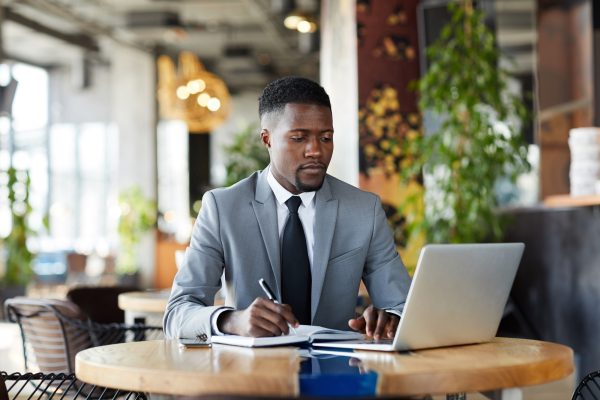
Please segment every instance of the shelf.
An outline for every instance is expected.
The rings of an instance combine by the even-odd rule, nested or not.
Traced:
[[[548,207],[572,207],[587,206],[600,205],[600,195],[571,196],[569,195],[555,195],[546,197],[544,200],[544,205]]]

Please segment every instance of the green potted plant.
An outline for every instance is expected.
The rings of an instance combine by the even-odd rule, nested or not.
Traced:
[[[145,197],[140,187],[135,186],[120,192],[119,199],[120,215],[119,219],[118,230],[120,242],[120,250],[117,260],[116,271],[122,284],[137,285],[139,280],[138,276],[139,272],[139,265],[137,256],[138,246],[144,235],[155,227],[157,212],[156,203],[152,200]]]
[[[269,155],[266,149],[260,140],[260,136],[255,124],[251,124],[235,135],[232,144],[224,148],[227,159],[226,164],[226,180],[225,185],[229,186],[248,176],[253,172],[265,168],[269,163]]]
[[[32,266],[34,255],[27,246],[27,239],[37,232],[33,231],[28,222],[32,209],[29,199],[31,179],[27,170],[18,170],[11,166],[7,170],[0,173],[0,186],[5,186],[3,191],[5,192],[11,219],[11,227],[7,236],[1,240],[0,249],[0,262],[2,266],[0,276],[0,301],[2,305],[5,299],[25,294],[26,286],[34,276]]]
[[[407,221],[409,228],[425,233],[427,242],[474,242],[500,239],[504,222],[497,212],[498,200],[495,188],[499,181],[507,179],[514,183],[518,175],[528,170],[527,148],[519,130],[527,114],[520,96],[508,90],[509,72],[500,66],[500,54],[493,34],[485,24],[482,12],[473,8],[470,0],[450,3],[451,21],[443,28],[440,38],[427,51],[430,64],[427,72],[416,84],[419,96],[419,106],[422,111],[433,113],[440,122],[436,131],[405,142],[406,167],[403,171],[403,177],[407,182],[423,173],[426,188],[424,198],[409,197],[408,202],[422,202],[423,217]]]

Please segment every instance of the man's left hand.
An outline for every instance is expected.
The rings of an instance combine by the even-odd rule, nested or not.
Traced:
[[[393,338],[399,323],[399,318],[397,315],[389,313],[384,310],[376,309],[371,304],[363,313],[363,315],[357,318],[351,319],[348,322],[349,327],[375,339],[388,338]]]

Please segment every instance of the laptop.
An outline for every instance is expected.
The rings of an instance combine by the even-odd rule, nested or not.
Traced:
[[[427,245],[421,251],[414,276],[394,339],[376,341],[372,340],[361,340],[313,343],[313,348],[332,348],[389,351],[400,351],[486,342],[491,340],[495,337],[524,249],[524,243],[498,243],[496,244],[451,244]]]

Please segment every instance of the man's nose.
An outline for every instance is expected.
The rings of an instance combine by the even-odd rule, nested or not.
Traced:
[[[307,141],[305,149],[305,157],[316,157],[320,155],[321,153],[321,143],[318,138],[312,138]]]

